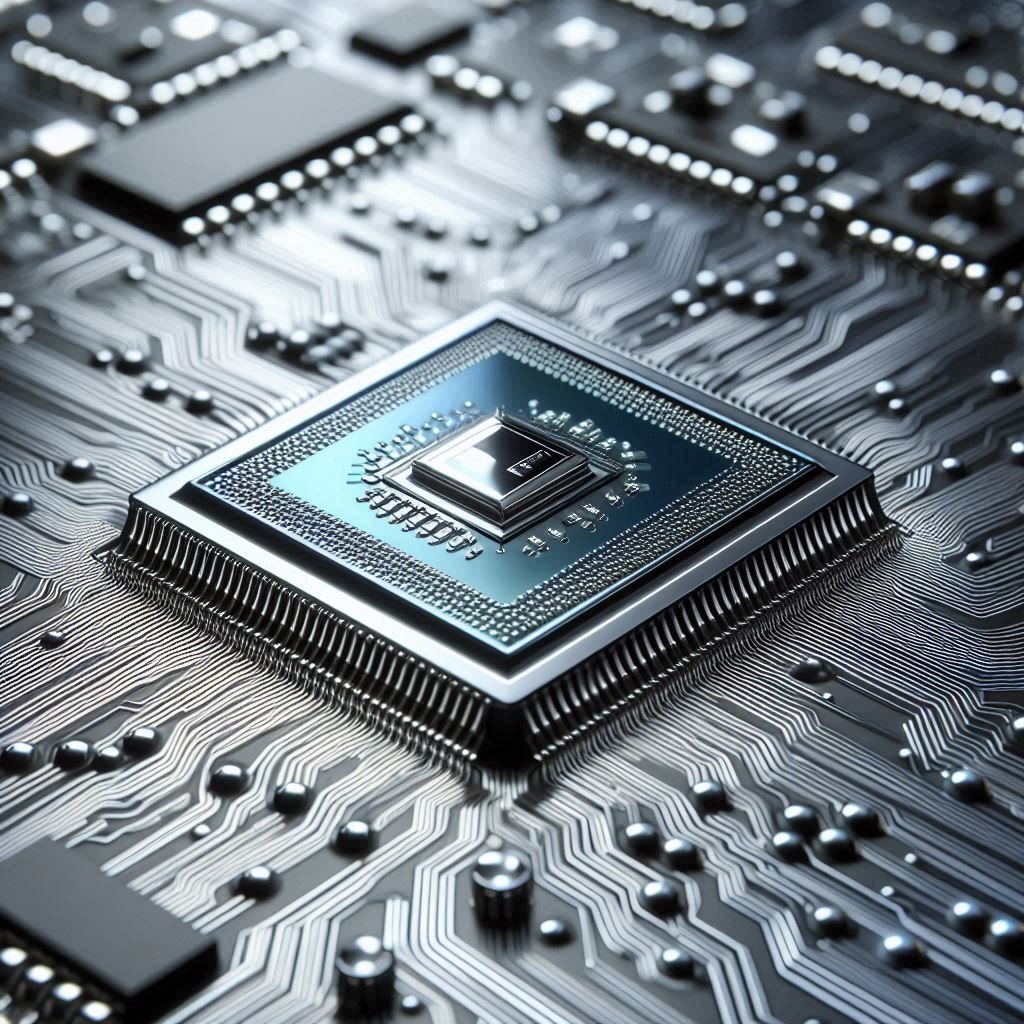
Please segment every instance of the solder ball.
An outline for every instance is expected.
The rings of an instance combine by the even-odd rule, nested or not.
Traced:
[[[665,840],[661,848],[662,857],[665,863],[674,870],[684,872],[698,869],[701,865],[701,854],[697,846],[690,840],[679,837],[673,837]]]
[[[806,851],[800,834],[790,830],[782,830],[773,834],[771,842],[775,853],[783,860],[789,863],[796,863],[806,859]]]
[[[542,921],[538,927],[538,933],[542,941],[546,944],[554,946],[567,944],[573,937],[571,927],[564,921],[557,918],[550,918]]]
[[[134,758],[143,758],[151,755],[159,749],[161,738],[157,730],[148,726],[140,726],[133,729],[126,734],[122,742],[125,753]]]
[[[629,852],[639,856],[654,856],[658,853],[660,838],[658,830],[654,825],[641,821],[628,823],[622,830],[622,839],[623,845]]]
[[[879,954],[889,966],[899,969],[907,969],[923,966],[926,961],[926,955],[923,946],[911,935],[901,932],[896,932],[884,937],[879,945]]]
[[[854,802],[847,802],[841,809],[840,814],[846,826],[856,835],[867,838],[880,836],[883,832],[881,821],[877,811],[862,804]]]
[[[66,461],[62,466],[60,471],[63,478],[73,482],[80,482],[88,479],[94,474],[94,467],[92,462],[88,459],[84,457],[75,457]]]
[[[349,855],[363,855],[371,849],[373,836],[370,825],[364,821],[353,819],[341,824],[335,832],[334,845],[339,852]]]
[[[0,753],[0,767],[6,772],[13,774],[24,774],[32,770],[38,762],[38,750],[33,744],[22,741],[15,741],[5,746]]]
[[[312,792],[307,786],[299,782],[291,781],[279,785],[275,790],[273,795],[272,804],[275,811],[286,816],[300,814],[307,810],[312,798]]]
[[[13,491],[4,496],[2,505],[4,513],[11,517],[18,518],[26,515],[34,509],[34,502],[31,496],[23,491]]]
[[[219,765],[211,774],[209,781],[209,788],[212,793],[221,796],[235,796],[244,792],[250,784],[250,778],[248,770],[241,765],[230,763]]]
[[[694,961],[688,952],[678,947],[669,947],[662,950],[658,959],[658,969],[667,977],[676,980],[684,980],[692,977],[695,969]]]
[[[1016,958],[1024,955],[1024,929],[1020,922],[1008,917],[1001,916],[993,919],[989,925],[987,939],[988,943],[992,949],[1001,955]]]
[[[828,828],[823,830],[818,834],[816,842],[821,853],[829,860],[836,863],[849,862],[857,858],[857,849],[853,837],[847,830],[839,828]]]
[[[947,922],[963,934],[975,937],[983,935],[989,922],[990,916],[983,906],[972,900],[965,899],[955,902],[947,914]]]
[[[278,874],[271,868],[260,865],[247,870],[237,877],[234,883],[235,892],[244,897],[259,900],[266,899],[275,894],[280,886],[280,880]]]
[[[705,814],[721,811],[728,809],[728,798],[726,790],[722,783],[716,780],[702,780],[693,785],[690,792],[698,809]]]
[[[991,793],[984,777],[971,768],[963,767],[950,772],[944,781],[944,787],[945,791],[959,800],[970,803],[983,802],[991,799]]]
[[[790,804],[783,808],[780,816],[783,824],[786,828],[793,831],[806,838],[812,837],[819,830],[819,817],[816,811],[807,805],[797,804]]]
[[[804,683],[815,684],[824,683],[834,678],[835,674],[830,665],[821,658],[814,656],[808,656],[790,666],[789,672],[790,676]]]
[[[640,898],[641,905],[650,912],[660,917],[667,917],[677,912],[680,908],[682,901],[682,893],[678,886],[668,880],[653,880],[645,884],[641,889]]]
[[[93,745],[83,740],[73,740],[61,742],[53,753],[53,763],[60,769],[64,771],[76,771],[87,767],[91,762],[95,753]]]
[[[848,935],[851,930],[851,925],[846,913],[837,907],[829,905],[823,905],[814,908],[811,914],[811,924],[815,933],[824,938],[836,939]]]

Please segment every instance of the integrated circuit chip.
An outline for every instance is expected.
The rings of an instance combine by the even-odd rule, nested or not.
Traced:
[[[89,197],[131,212],[144,226],[172,234],[189,215],[197,214],[314,157],[326,154],[341,142],[369,133],[400,118],[407,108],[362,87],[342,81],[324,72],[281,65],[229,85],[199,102],[178,108],[142,125],[82,161],[82,189]]]
[[[671,61],[656,59],[642,79],[631,76],[600,81],[584,77],[570,82],[555,94],[552,120],[566,133],[615,153],[723,189],[746,200],[755,197],[760,186],[777,184],[782,177],[808,176],[815,163],[812,155],[828,152],[843,137],[828,105],[818,97],[762,81],[753,65],[726,53],[713,53],[682,67]]]
[[[112,877],[103,874],[90,860],[52,840],[43,839],[0,863],[0,927],[7,945],[22,949],[54,969],[58,978],[72,979],[98,1000],[110,1000],[115,1014],[127,1022],[152,1019],[176,1005],[208,981],[217,964],[217,947],[214,938],[202,935]]]
[[[815,56],[817,66],[845,78],[991,125],[1017,132],[1024,126],[1024,105],[1021,98],[1021,75],[1017,33],[1003,30],[990,18],[974,17],[971,5],[961,6],[955,18],[937,4],[902,4],[898,6],[874,1],[864,4],[853,18],[843,18],[833,42],[820,47]]]
[[[245,67],[275,59],[299,42],[293,30],[283,31],[247,16],[230,13],[214,5],[183,0],[164,0],[151,4],[75,3],[65,5],[48,17],[29,21],[29,38],[15,46],[14,58],[36,73],[72,84],[109,102],[131,102],[138,105],[167,103],[179,93],[185,95],[222,77],[217,60],[229,60],[228,77],[238,72],[237,64],[231,72],[231,62],[245,50]],[[201,68],[200,80],[190,80],[189,73]]]
[[[599,464],[577,449],[531,423],[500,413],[482,418],[455,432],[444,443],[430,446],[426,452],[415,453],[389,467],[385,479],[406,493],[426,499],[433,507],[453,513],[494,539],[505,541],[548,513],[552,506],[564,504],[571,495],[593,489],[601,481],[620,472],[617,463]]]
[[[730,623],[748,617],[821,563],[847,554],[885,527],[867,470],[536,318],[499,303],[405,350],[393,360],[139,492],[113,563],[127,580],[172,584],[179,600],[193,592],[220,609],[225,627],[274,638],[275,650],[294,650],[320,683],[327,677],[468,754],[509,759],[542,754],[648,684],[647,679],[681,662]],[[719,607],[720,621],[704,623],[703,601]]]
[[[972,165],[963,163],[958,137],[919,132],[914,149],[894,156],[890,154],[867,174],[857,166],[839,172],[816,189],[815,198],[830,219],[844,225],[850,238],[928,265],[938,265],[944,272],[980,282],[1019,263],[1024,247],[1024,197],[1016,186],[1016,167],[996,146],[987,151],[978,145]]]
[[[381,59],[403,67],[441,48],[459,41],[467,36],[472,23],[467,11],[454,4],[443,10],[427,4],[415,3],[405,5],[366,24],[352,36],[352,46]]]

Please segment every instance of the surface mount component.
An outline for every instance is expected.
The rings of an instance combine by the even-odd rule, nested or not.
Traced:
[[[202,934],[103,872],[80,852],[43,838],[0,863],[0,926],[8,942],[27,944],[44,963],[51,960],[59,975],[74,977],[85,991],[109,1004],[126,1023],[152,1019],[176,1005],[209,981],[217,965],[217,947],[214,938]]]
[[[82,192],[145,226],[163,233],[173,233],[188,216],[197,214],[314,157],[327,155],[338,144],[397,120],[408,109],[397,102],[318,70],[279,65],[225,86],[214,93],[143,124],[82,160]]]
[[[173,585],[180,601],[201,593],[219,609],[226,629],[274,637],[279,650],[301,650],[305,664],[375,698],[466,754],[513,760],[542,753],[591,723],[638,688],[641,666],[666,672],[736,617],[747,617],[822,564],[854,550],[883,527],[867,470],[514,308],[494,304],[466,317],[392,359],[138,493],[114,561],[132,578]],[[721,620],[707,622],[698,596],[715,592]]]
[[[469,11],[448,0],[444,9],[424,3],[406,4],[364,25],[352,36],[352,47],[399,66],[408,65],[438,49],[460,41],[468,35],[472,22]]]
[[[199,86],[204,87],[264,60],[277,58],[299,44],[298,35],[293,31],[212,5],[184,0],[162,0],[158,3],[132,3],[72,2],[27,22],[27,36],[16,44],[12,56],[29,71],[109,104],[131,102],[139,107],[160,106],[181,95],[189,95]]]

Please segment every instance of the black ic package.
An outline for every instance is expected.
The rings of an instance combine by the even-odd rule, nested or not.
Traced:
[[[805,174],[813,163],[806,154],[828,152],[841,140],[842,130],[821,98],[758,80],[755,66],[724,54],[714,54],[680,68],[674,61],[654,61],[641,79],[623,75],[606,82],[581,77],[556,93],[555,102],[562,129],[611,151],[712,185],[729,187],[735,195],[751,199],[759,186],[776,184],[783,175]]]
[[[979,145],[969,166],[963,162],[956,137],[918,133],[914,148],[895,156],[889,155],[880,167],[847,168],[825,181],[814,194],[829,218],[843,225],[850,237],[906,256],[914,252],[926,263],[940,261],[945,272],[958,272],[965,266],[971,266],[973,275],[1003,271],[1015,265],[1024,249],[1024,197],[1014,185],[1014,167],[996,147],[983,151]]]
[[[81,188],[86,197],[111,206],[154,230],[173,233],[189,215],[205,210],[318,155],[327,153],[342,141],[370,132],[401,116],[408,109],[394,101],[320,71],[281,65],[241,80],[196,103],[188,104],[142,125],[82,161]]]
[[[271,62],[298,45],[298,33],[208,4],[179,0],[163,0],[159,3],[68,3],[44,19],[32,19],[27,26],[28,38],[18,42],[11,53],[16,61],[37,74],[70,85],[73,89],[98,97],[105,103],[130,102],[137,107],[160,106],[235,74],[240,69]]]
[[[217,948],[214,938],[202,935],[117,880],[106,875],[84,855],[45,838],[0,863],[0,927],[9,941],[26,943],[37,955],[54,958],[59,972],[66,971],[113,1000],[124,1021],[150,1020],[176,1005],[207,982],[217,966]]]
[[[157,5],[84,5],[67,7],[51,19],[51,27],[42,40],[53,50],[89,66],[124,79],[134,86],[149,85],[229,52],[245,40],[251,41],[264,33],[263,28],[226,15],[214,7],[178,1]]]
[[[1019,63],[1014,35],[993,30],[983,19],[949,18],[935,5],[922,4],[900,10],[875,3],[866,6],[837,33],[836,46],[843,52],[876,62],[884,68],[898,69],[897,74],[918,76],[923,83],[932,81],[976,92],[984,98],[1010,103],[1013,98],[1013,88],[1002,85],[1006,79],[1013,83],[1019,74]]]
[[[458,8],[443,10],[424,4],[415,3],[401,7],[363,27],[352,38],[352,47],[394,64],[404,66],[465,38],[471,26],[471,20],[464,11]]]

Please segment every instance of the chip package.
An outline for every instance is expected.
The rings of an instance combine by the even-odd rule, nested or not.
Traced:
[[[745,559],[791,561],[790,572],[808,571],[785,552],[790,531],[805,535],[819,559],[851,553],[887,529],[865,470],[675,385],[645,378],[512,308],[495,305],[404,352],[404,371],[385,365],[373,384],[342,385],[286,418],[139,493],[116,558],[120,565],[208,599],[219,589],[221,613],[254,634],[272,625],[234,604],[235,585],[218,584],[227,561],[287,601],[314,602],[319,616],[291,641],[308,652],[311,637],[327,627],[385,648],[364,685],[470,755],[506,758],[517,750],[538,756],[636,685],[630,674],[610,671],[609,643],[633,644],[657,615],[673,615],[730,571],[743,575]],[[444,669],[471,719],[454,719],[415,704],[420,671],[411,657]],[[539,729],[539,701],[551,703],[566,676],[591,691],[570,716]],[[775,587],[767,585],[729,611],[744,616],[771,602]],[[842,506],[847,520],[842,527],[812,526],[823,512]],[[504,737],[514,715],[522,741],[510,746]],[[438,649],[438,636],[453,636],[446,650]]]
[[[301,169],[310,158],[329,156],[334,147],[399,120],[408,108],[355,84],[343,82],[324,72],[282,65],[226,86],[196,104],[166,113],[87,156],[80,164],[82,193],[131,212],[144,224],[173,235],[188,218],[273,180],[288,168]]]
[[[471,23],[468,10],[461,10],[458,3],[450,4],[450,9],[418,3],[396,8],[383,17],[376,17],[352,36],[352,47],[398,65],[406,65],[428,54],[463,39],[468,33]]]
[[[111,1006],[127,1021],[153,1020],[208,983],[218,965],[215,940],[197,934],[184,923],[99,871],[84,855],[45,838],[4,860],[0,878],[0,925],[9,941],[4,959],[5,984],[12,986],[13,977],[24,972],[27,984],[46,985],[62,974],[64,979],[54,989],[54,1014],[80,1012],[85,1021],[92,1014],[102,1020],[102,1006]],[[29,949],[39,958],[34,964]]]

